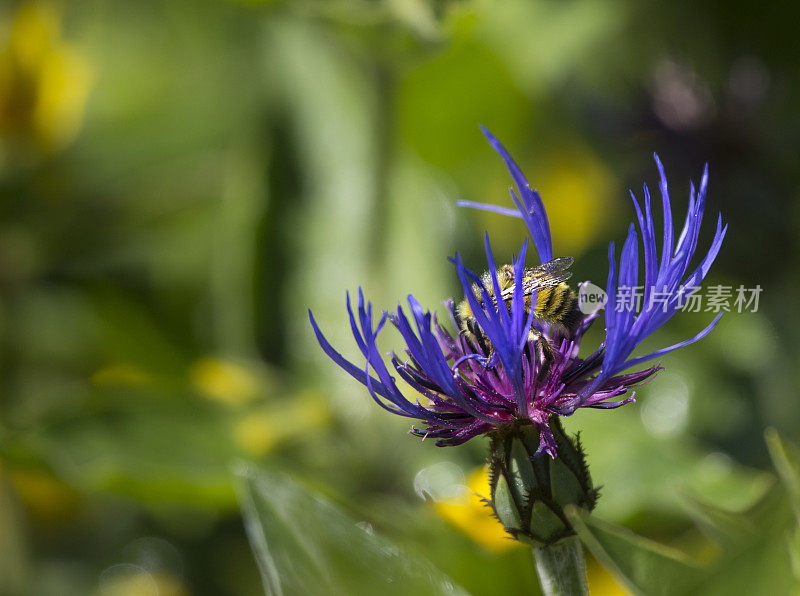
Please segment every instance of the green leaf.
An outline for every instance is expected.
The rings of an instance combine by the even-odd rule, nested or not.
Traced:
[[[779,477],[792,498],[796,513],[800,508],[797,504],[800,504],[800,451],[794,446],[783,441],[775,429],[767,429],[765,432],[765,439],[771,457]]]
[[[262,577],[266,593],[271,595],[314,594],[350,595],[355,594],[407,594],[412,593],[440,595],[467,594],[462,590],[429,563],[404,553],[395,545],[358,524],[324,497],[310,492],[299,485],[286,474],[244,466],[237,472],[239,496],[246,527]]]
[[[623,524],[647,520],[647,531],[659,532],[659,519],[684,517],[685,513],[682,500],[688,492],[700,499],[726,509],[743,510],[761,498],[769,486],[772,479],[770,474],[745,467],[721,454],[711,454],[688,436],[677,441],[676,436],[652,434],[641,422],[641,410],[637,408],[619,408],[612,417],[602,410],[580,412],[563,422],[568,435],[580,430],[582,442],[586,447],[592,476],[605,487],[595,512],[604,519]],[[626,441],[609,441],[612,436],[624,436]],[[653,384],[648,387],[652,394]]]
[[[781,481],[759,502],[743,514],[731,514],[729,520],[734,521],[738,518],[740,526],[757,528],[747,540],[738,545],[729,544],[725,555],[710,571],[695,593],[709,595],[737,593],[756,594],[782,594],[797,593],[800,588],[797,571],[798,547],[797,505],[800,492],[800,455],[795,447],[782,441],[776,431],[766,430],[765,436],[769,451]],[[715,524],[718,529],[732,526],[716,520]],[[791,513],[794,504],[795,519]]]
[[[702,581],[693,588],[692,594],[719,595],[736,593],[749,594],[795,594],[800,590],[798,574],[799,561],[797,513],[798,495],[800,491],[800,455],[795,447],[782,441],[775,431],[769,430],[765,433],[767,445],[782,483],[774,483],[771,489],[758,503],[741,513],[729,512],[704,505],[700,510],[706,520],[700,527],[709,528],[720,538],[725,551],[718,561],[709,569]]]
[[[741,545],[754,538],[758,531],[758,526],[745,515],[739,512],[731,511],[700,500],[688,494],[683,497],[686,511],[700,529],[713,540],[725,548],[733,548]]]
[[[611,572],[635,594],[651,596],[662,594],[670,596],[684,592],[702,576],[702,570],[693,564],[683,553],[635,534],[628,529],[595,519],[574,507],[566,507],[565,512],[581,540],[595,558]]]
[[[793,538],[796,527],[786,494],[777,486],[759,503],[741,516],[758,529],[745,543],[734,547],[728,546],[725,553],[692,590],[690,594],[704,596],[738,594],[797,594],[799,585],[792,572],[792,565],[788,541]]]

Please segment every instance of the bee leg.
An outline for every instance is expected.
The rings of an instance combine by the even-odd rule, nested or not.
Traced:
[[[466,324],[469,331],[475,339],[480,349],[486,354],[491,354],[493,350],[482,331],[479,327],[474,319],[469,319]]]
[[[484,366],[485,369],[494,368],[497,364],[499,358],[497,354],[492,347],[490,351],[487,362]]]
[[[470,332],[476,337],[481,333],[476,323],[475,319],[469,318],[466,322],[466,326],[469,332]]]
[[[537,370],[536,375],[537,381],[543,380],[550,368],[555,357],[552,346],[548,340],[540,333],[531,331],[531,333],[536,352],[536,366]]]

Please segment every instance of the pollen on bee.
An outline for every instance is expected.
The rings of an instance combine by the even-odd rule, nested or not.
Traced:
[[[472,318],[472,311],[470,306],[468,300],[464,300],[457,305],[456,311],[458,316],[462,319]]]

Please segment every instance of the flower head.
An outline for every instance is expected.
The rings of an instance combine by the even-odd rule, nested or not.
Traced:
[[[444,325],[409,294],[407,311],[403,306],[375,317],[360,288],[355,313],[348,294],[347,305],[353,335],[365,361],[359,366],[347,360],[329,344],[309,311],[310,321],[321,347],[332,360],[365,386],[377,404],[391,412],[420,421],[425,428],[412,428],[413,435],[436,438],[439,446],[460,444],[476,436],[521,425],[534,425],[539,437],[536,453],[557,457],[558,443],[551,428],[553,416],[573,414],[579,407],[615,408],[635,400],[632,388],[651,378],[661,366],[643,364],[704,337],[718,322],[719,316],[693,338],[642,356],[630,357],[640,342],[669,320],[682,306],[682,299],[701,283],[718,253],[726,232],[720,216],[711,246],[695,269],[691,269],[705,206],[708,174],[705,170],[698,190],[691,186],[687,216],[676,242],[674,234],[670,199],[663,167],[656,155],[663,214],[660,259],[649,191],[644,185],[644,211],[631,192],[639,228],[631,224],[618,262],[613,241],[609,245],[608,303],[605,310],[605,341],[585,359],[578,356],[585,331],[598,319],[599,311],[584,316],[577,308],[575,296],[560,277],[556,279],[526,266],[527,240],[511,264],[497,268],[488,236],[484,240],[488,271],[482,277],[466,267],[459,255],[452,259],[465,296],[458,308],[452,299],[445,301],[452,327]],[[459,204],[522,218],[546,272],[555,269],[549,223],[541,197],[531,187],[502,144],[484,129],[487,138],[506,163],[517,189],[510,191],[516,210],[466,201]],[[404,357],[392,353],[386,361],[377,346],[377,338],[388,320],[400,333],[406,345]],[[642,302],[624,307],[622,290],[643,286]],[[567,312],[574,322],[567,326],[546,312]],[[639,232],[642,237],[644,280],[639,286]],[[398,376],[408,387],[404,393],[398,385]],[[416,395],[412,398],[406,397],[409,389]]]

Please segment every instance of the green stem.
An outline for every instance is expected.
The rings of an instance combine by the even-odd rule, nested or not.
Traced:
[[[533,548],[536,567],[544,596],[588,596],[589,592],[586,576],[586,569],[582,546],[577,536],[571,536],[549,546]]]

